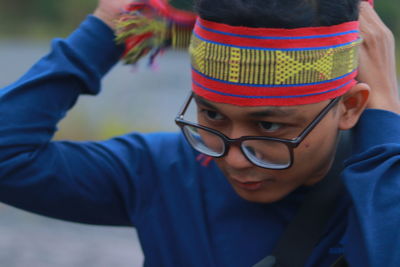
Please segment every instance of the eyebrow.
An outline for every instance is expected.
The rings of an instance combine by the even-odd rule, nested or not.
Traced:
[[[283,110],[281,107],[277,107],[271,106],[273,107],[267,107],[263,110],[252,112],[245,114],[248,116],[257,118],[268,117],[280,117],[297,115],[298,111],[294,108],[285,107]],[[219,109],[200,96],[194,94],[195,101],[199,104],[212,109],[218,110]]]
[[[207,101],[203,98],[195,94],[193,95],[196,102],[196,103],[207,107],[213,109],[217,110],[219,109]]]
[[[248,115],[252,117],[275,117],[292,116],[296,114],[296,109],[287,108],[283,109],[282,109],[279,107],[269,107],[259,111],[249,113]]]

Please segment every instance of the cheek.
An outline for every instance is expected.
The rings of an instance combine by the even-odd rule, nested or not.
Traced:
[[[297,165],[301,172],[308,173],[307,177],[317,176],[321,176],[329,166],[333,157],[336,143],[337,134],[333,131],[331,132],[326,132],[316,136],[309,140],[305,140],[304,145],[299,147],[299,150],[297,154],[294,154],[298,157]]]
[[[297,170],[296,173],[300,174],[304,177],[320,176],[324,172],[331,161],[335,147],[338,131],[336,122],[331,117],[327,120],[323,121],[318,125],[294,152],[295,159],[295,163],[293,167]]]
[[[336,135],[331,133],[321,133],[321,134],[310,136],[310,139],[306,139],[303,144],[298,147],[299,157],[306,157],[308,160],[307,164],[311,165],[322,160],[327,160],[326,157],[331,154],[331,152],[335,145]]]

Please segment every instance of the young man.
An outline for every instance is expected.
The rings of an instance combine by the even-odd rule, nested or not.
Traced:
[[[297,34],[299,27],[313,27],[319,31],[330,24],[339,36],[357,34],[357,27],[347,31],[337,26],[357,19],[358,1],[291,1],[252,1],[198,1],[197,8],[201,18],[195,30],[196,41],[192,44],[195,100],[198,106],[198,125],[184,121],[185,113],[178,118],[193,149],[181,134],[131,134],[100,142],[51,142],[57,123],[74,104],[79,94],[98,94],[101,79],[120,58],[123,49],[113,44],[113,21],[124,1],[101,0],[97,10],[67,40],[54,40],[51,53],[38,62],[19,81],[0,91],[0,198],[2,202],[45,215],[77,222],[111,225],[136,226],[146,259],[145,266],[251,266],[269,254],[306,196],[326,176],[335,154],[338,131],[355,127],[355,150],[347,162],[342,178],[347,190],[338,200],[330,220],[307,262],[306,266],[329,266],[343,253],[350,266],[395,266],[399,260],[400,241],[398,237],[400,185],[399,176],[400,129],[399,104],[392,54],[384,55],[379,53],[393,50],[393,41],[372,9],[366,5],[361,6],[361,31],[365,40],[361,52],[359,83],[349,74],[341,75],[350,78],[335,96],[323,90],[310,97],[293,97],[295,102],[285,102],[261,95],[266,102],[234,102],[242,84],[236,84],[224,97],[220,97],[223,88],[195,76],[203,74],[197,52],[202,42],[216,37],[202,32],[204,28],[216,35],[227,33],[236,38],[239,24],[261,39],[272,36],[262,35],[274,28],[292,28]],[[293,150],[280,139],[291,140],[301,134],[305,128],[310,130]],[[206,158],[194,149],[217,158],[205,165],[195,159]],[[217,36],[208,46],[230,42]],[[331,82],[324,77],[318,76],[318,85]],[[286,87],[286,93],[277,93],[280,99],[290,96]],[[359,44],[352,39],[350,50]],[[319,32],[329,39],[332,33]],[[278,68],[270,68],[276,75]],[[343,60],[349,61],[350,52]],[[250,135],[257,138],[241,138]],[[250,27],[259,28],[253,32]]]

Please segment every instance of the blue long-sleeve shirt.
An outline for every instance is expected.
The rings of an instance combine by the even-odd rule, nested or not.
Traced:
[[[112,31],[95,17],[90,16],[67,40],[54,40],[51,52],[37,63],[18,81],[0,91],[0,201],[17,207],[60,219],[93,224],[134,226],[137,230],[145,257],[145,266],[251,266],[270,253],[307,192],[313,188],[301,187],[281,201],[270,204],[249,203],[237,196],[214,162],[202,164],[199,155],[185,141],[180,133],[129,134],[101,142],[83,142],[51,141],[58,123],[75,103],[80,94],[95,94],[99,92],[101,79],[119,59],[123,49],[114,45]],[[366,110],[355,129],[355,154],[348,160],[342,177],[347,190],[340,198],[322,240],[316,246],[307,266],[328,266],[343,252],[351,266],[397,266],[400,262],[400,126],[400,118],[397,114],[380,110]]]

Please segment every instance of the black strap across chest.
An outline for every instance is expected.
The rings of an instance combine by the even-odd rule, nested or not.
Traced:
[[[324,179],[311,191],[306,195],[303,203],[292,221],[288,225],[272,253],[253,266],[254,267],[303,267],[311,254],[313,249],[323,235],[329,220],[334,212],[336,201],[339,195],[343,192],[344,188],[340,178],[340,174],[343,169],[343,161],[351,154],[351,132],[347,131],[341,133],[339,143],[334,162],[330,170]],[[343,256],[333,266],[337,267],[345,265]]]

